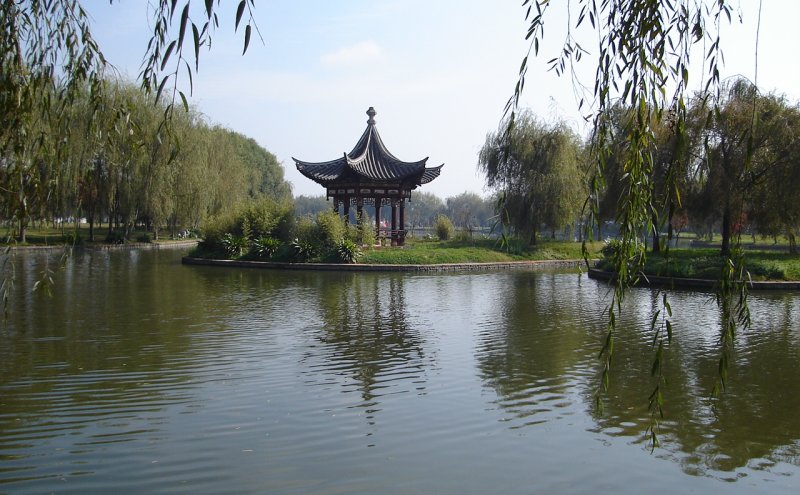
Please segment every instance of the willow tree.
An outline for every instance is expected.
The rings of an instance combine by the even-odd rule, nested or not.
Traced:
[[[675,131],[675,115],[669,112],[662,115],[663,119],[651,123],[654,138],[648,151],[652,161],[650,181],[652,203],[650,211],[652,226],[650,232],[642,229],[643,237],[650,234],[653,253],[660,253],[662,244],[661,234],[666,228],[668,240],[672,238],[672,224],[677,211],[682,207],[682,198],[688,186],[689,179],[692,174],[688,140],[698,141],[698,133],[681,134]],[[599,170],[594,166],[591,176],[594,212],[598,223],[608,220],[617,220],[617,214],[625,209],[619,203],[626,201],[625,184],[626,164],[632,151],[629,130],[633,124],[632,120],[639,118],[638,112],[618,100],[602,117],[602,132],[606,132],[607,153],[601,176]],[[593,136],[593,142],[598,142],[600,136]],[[601,131],[596,127],[595,132]]]
[[[584,182],[581,160],[581,142],[575,133],[563,123],[547,124],[536,119],[531,112],[526,111],[516,116],[510,125],[503,123],[499,131],[488,135],[478,157],[478,168],[486,175],[487,185],[498,193],[498,208],[501,220],[515,234],[530,244],[536,244],[538,231],[543,228],[557,230],[577,219],[585,194]]]
[[[524,0],[527,11],[529,52],[521,64],[517,86],[507,106],[512,121],[523,90],[530,56],[539,54],[545,26],[553,24],[551,11],[556,3],[569,10],[566,36],[560,50],[548,56],[550,68],[559,74],[575,75],[574,66],[592,59],[597,70],[591,92],[579,104],[597,128],[592,145],[595,172],[594,191],[602,190],[607,179],[606,167],[611,151],[604,114],[619,100],[636,112],[624,129],[630,145],[622,166],[623,173],[619,178],[621,194],[618,204],[619,248],[612,259],[617,281],[607,311],[608,330],[601,352],[603,367],[596,405],[602,406],[601,396],[608,387],[616,326],[628,288],[641,277],[647,252],[641,233],[656,229],[652,213],[655,203],[653,182],[654,160],[651,151],[657,140],[654,124],[671,116],[676,134],[685,135],[690,68],[702,67],[693,73],[712,94],[719,91],[721,58],[720,24],[731,20],[732,10],[729,1],[659,0],[584,0],[563,4],[546,0]],[[743,260],[737,248],[726,255],[717,301],[722,310],[720,372],[714,393],[724,387],[735,333],[739,326],[749,324]],[[664,293],[662,305],[653,316],[654,346],[653,366],[654,388],[648,400],[654,419],[653,440],[657,440],[655,427],[662,413],[664,348],[672,340],[671,309]],[[582,34],[597,43],[594,47],[581,46]],[[590,206],[590,214],[597,220],[597,206],[596,202]],[[692,65],[696,57],[702,58],[702,63]]]
[[[79,0],[30,0],[25,2],[9,1],[0,2],[0,168],[0,188],[3,192],[3,207],[18,226],[18,237],[24,242],[25,227],[30,219],[32,208],[51,195],[54,177],[59,177],[69,149],[67,137],[73,132],[89,132],[86,127],[77,128],[71,124],[73,106],[81,100],[80,95],[88,88],[92,103],[102,94],[107,64],[93,35],[90,21]],[[177,88],[180,77],[192,88],[192,76],[198,70],[201,48],[209,45],[219,21],[217,11],[221,1],[161,0],[152,3],[153,31],[149,43],[145,46],[140,77],[142,87],[158,101],[163,97],[169,102],[165,115],[169,118],[177,101],[188,111],[187,96]],[[254,27],[252,16],[253,0],[241,0],[236,6],[234,28],[244,24],[244,51],[248,47]],[[87,125],[92,126],[94,122],[91,118]]]
[[[770,213],[764,209],[774,210],[776,218],[787,218],[786,226],[794,227],[792,217],[780,214],[781,209],[788,214],[796,209],[788,200],[785,205],[773,198],[779,191],[789,192],[786,186],[797,183],[793,181],[796,155],[793,150],[798,137],[797,109],[791,107],[781,98],[773,94],[763,94],[749,81],[739,78],[726,82],[719,96],[702,95],[694,100],[692,115],[701,121],[694,125],[701,137],[698,141],[696,154],[699,158],[697,165],[703,200],[713,206],[713,211],[721,221],[721,250],[723,255],[729,254],[740,230],[743,214],[755,213],[763,225],[775,224],[767,220]],[[793,197],[792,193],[782,197]]]

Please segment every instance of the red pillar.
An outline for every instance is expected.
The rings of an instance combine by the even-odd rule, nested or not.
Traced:
[[[398,245],[397,220],[397,201],[393,200],[391,204],[391,242],[392,246]]]
[[[380,219],[381,199],[376,197],[375,200],[375,218],[376,240],[380,244]]]
[[[405,200],[401,198],[399,208],[399,225],[400,223],[399,229],[400,229],[398,241],[398,245],[402,246],[404,245],[405,237],[404,211],[405,204]]]

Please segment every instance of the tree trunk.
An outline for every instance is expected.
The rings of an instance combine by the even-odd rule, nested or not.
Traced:
[[[730,247],[731,231],[731,209],[730,204],[726,203],[723,213],[722,220],[722,228],[721,255],[725,256],[730,255],[731,251]]]
[[[673,222],[675,210],[675,206],[674,202],[670,198],[668,210],[667,226],[668,228],[666,245],[669,247],[670,242],[672,241],[674,229],[673,231]],[[677,247],[677,241],[676,239],[675,247]]]
[[[652,219],[652,254],[660,254],[660,235],[657,214],[653,212]]]

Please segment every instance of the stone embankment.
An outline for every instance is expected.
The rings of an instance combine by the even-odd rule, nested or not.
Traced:
[[[583,260],[552,260],[481,263],[423,264],[347,264],[325,263],[292,263],[228,260],[221,260],[184,257],[182,260],[184,264],[197,265],[269,269],[317,270],[322,271],[397,272],[467,272],[500,270],[574,268],[585,264]]]
[[[674,277],[646,276],[639,279],[635,286],[683,289],[712,290],[716,288],[718,281],[710,279],[682,278]],[[800,281],[751,281],[746,284],[749,289],[756,290],[800,290]],[[589,278],[605,281],[612,283],[616,278],[615,273],[594,268],[588,270]]]

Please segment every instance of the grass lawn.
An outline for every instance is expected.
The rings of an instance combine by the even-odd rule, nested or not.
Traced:
[[[364,251],[364,255],[359,259],[359,263],[370,264],[428,264],[501,262],[531,260],[555,260],[582,259],[580,242],[558,241],[542,241],[533,247],[508,251],[500,247],[497,240],[486,239],[441,241],[407,238],[405,247],[397,248],[371,248]],[[599,241],[589,245],[591,257],[599,257],[599,249],[603,246]]]
[[[719,249],[703,248],[670,248],[668,258],[648,254],[645,267],[645,273],[649,275],[684,278],[718,279],[723,266],[724,260],[719,253]],[[745,250],[745,265],[753,280],[800,280],[800,255],[794,255],[783,252],[752,250]]]
[[[0,240],[0,246],[55,246],[67,244],[88,244],[89,230],[87,225],[82,225],[77,231],[73,224],[65,225],[63,229],[50,226],[41,226],[31,227],[27,230],[25,243],[20,243],[15,240],[16,231],[7,227],[1,231]],[[95,241],[91,244],[105,244],[108,233],[108,224],[95,227]],[[144,242],[145,237],[152,240],[152,234],[142,230],[136,230],[130,234],[129,242]],[[162,232],[158,242],[176,242]]]

